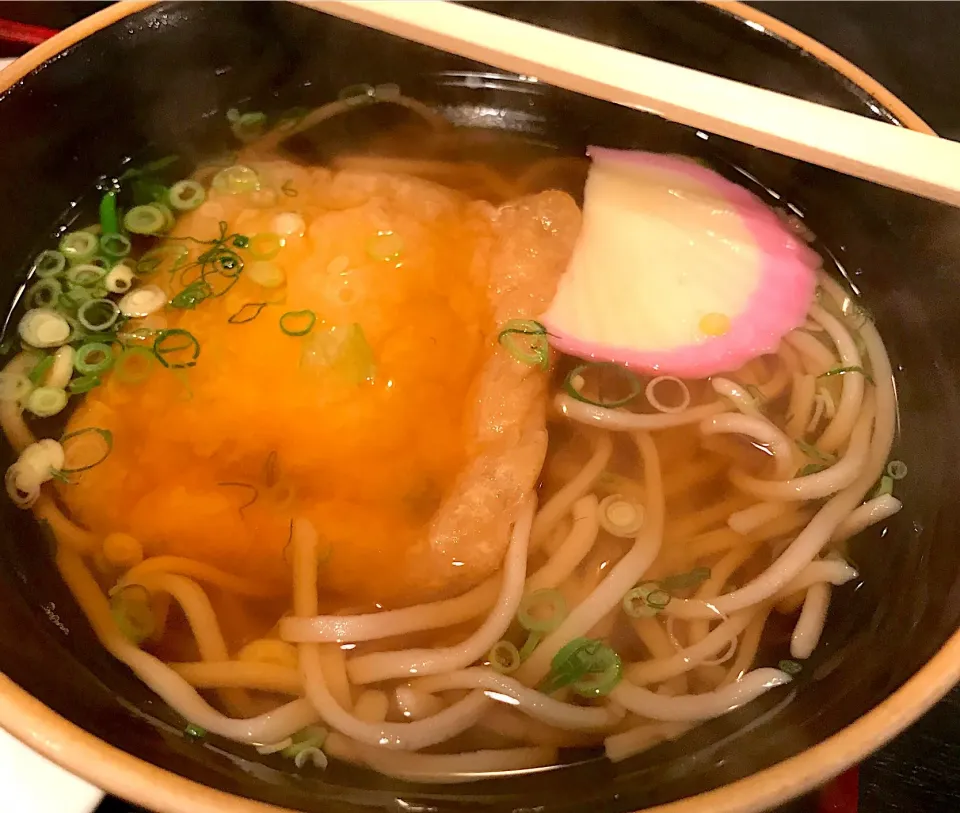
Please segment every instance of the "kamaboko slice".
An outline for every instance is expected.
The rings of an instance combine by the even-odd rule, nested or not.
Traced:
[[[803,322],[815,290],[816,254],[791,234],[775,213],[751,193],[690,159],[647,152],[589,148],[592,163],[585,190],[583,225],[571,259],[543,321],[556,348],[579,358],[625,364],[633,369],[697,379],[738,368],[751,359],[775,351],[782,337]]]

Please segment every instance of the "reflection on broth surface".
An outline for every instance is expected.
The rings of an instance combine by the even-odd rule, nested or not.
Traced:
[[[450,781],[555,764],[566,747],[597,746],[618,761],[789,682],[819,641],[834,588],[858,577],[844,557],[848,538],[900,510],[891,488],[907,471],[889,456],[896,417],[889,362],[875,327],[841,287],[821,270],[805,324],[787,333],[775,351],[706,379],[684,379],[574,359],[555,351],[541,322],[581,233],[581,211],[569,182],[584,170],[581,159],[550,159],[505,171],[479,161],[340,153],[327,167],[305,167],[278,156],[276,136],[242,133],[254,139],[230,166],[202,166],[187,183],[160,184],[163,168],[142,171],[102,203],[100,229],[75,231],[38,260],[20,332],[24,345],[3,370],[0,421],[21,457],[6,475],[10,497],[49,523],[58,539],[56,563],[105,647],[185,717],[195,735],[209,732],[285,755],[306,771],[334,757],[416,781]],[[77,402],[58,441],[36,441],[34,418],[58,414],[72,393]],[[788,642],[763,636],[776,623],[792,631]],[[321,120],[350,108],[343,100],[320,114]],[[128,186],[160,194],[141,203]]]

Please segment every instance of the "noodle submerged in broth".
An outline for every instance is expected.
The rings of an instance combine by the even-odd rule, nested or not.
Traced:
[[[580,209],[564,191],[509,194],[511,182],[498,177],[498,205],[420,176],[438,174],[438,163],[351,157],[344,168],[309,169],[251,152],[230,168],[206,168],[166,191],[170,202],[113,223],[109,200],[101,208],[101,228],[127,240],[127,256],[110,256],[106,233],[78,232],[37,260],[31,309],[19,325],[24,346],[2,372],[0,420],[19,457],[6,476],[11,497],[49,523],[57,539],[56,564],[105,647],[183,716],[194,734],[209,732],[288,757],[301,769],[342,758],[410,781],[445,782],[555,764],[563,747],[601,746],[611,760],[623,759],[790,681],[821,637],[833,590],[858,576],[843,556],[847,539],[901,508],[891,489],[906,467],[889,461],[896,407],[889,362],[877,330],[837,283],[823,273],[805,325],[787,335],[776,352],[704,381],[645,375],[558,355],[537,319],[549,306],[580,229]],[[37,441],[25,416],[59,413],[71,393],[79,400],[59,441]],[[794,631],[778,662],[757,654],[772,613],[788,618]]]

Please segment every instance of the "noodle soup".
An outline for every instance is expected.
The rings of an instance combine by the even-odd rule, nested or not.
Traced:
[[[874,325],[837,282],[822,271],[806,324],[786,335],[776,351],[706,380],[644,374],[560,355],[540,322],[573,251],[582,215],[576,199],[553,187],[558,162],[536,165],[510,178],[483,164],[343,155],[329,167],[306,168],[278,157],[276,137],[255,138],[230,166],[207,166],[171,186],[162,166],[145,167],[102,199],[99,224],[71,232],[37,259],[19,327],[21,349],[5,363],[0,420],[20,459],[6,473],[9,497],[48,523],[56,536],[56,564],[103,645],[180,714],[192,736],[222,736],[288,758],[298,770],[321,770],[334,758],[414,781],[442,782],[555,765],[568,747],[592,747],[616,762],[789,683],[819,642],[833,592],[859,575],[845,557],[847,539],[900,510],[892,491],[906,467],[889,459],[896,422],[890,363]],[[790,643],[761,645],[774,617],[792,628]],[[42,440],[37,419],[66,415],[62,431]],[[307,118],[306,125],[345,109],[340,101]],[[132,180],[151,202],[133,199]]]

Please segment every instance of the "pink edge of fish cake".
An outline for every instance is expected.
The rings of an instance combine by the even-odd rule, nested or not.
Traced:
[[[550,335],[550,344],[564,353],[584,359],[619,363],[639,370],[688,378],[706,378],[714,374],[736,370],[752,359],[776,351],[783,336],[803,323],[814,295],[816,285],[815,270],[820,260],[811,249],[788,231],[773,211],[747,190],[690,160],[681,157],[637,151],[590,147],[586,152],[595,161],[649,166],[685,175],[704,185],[727,201],[740,216],[746,229],[755,242],[762,262],[757,283],[741,312],[731,318],[729,330],[723,335],[668,349],[644,350],[583,340],[566,333],[563,325],[552,322],[549,308],[542,320]]]

